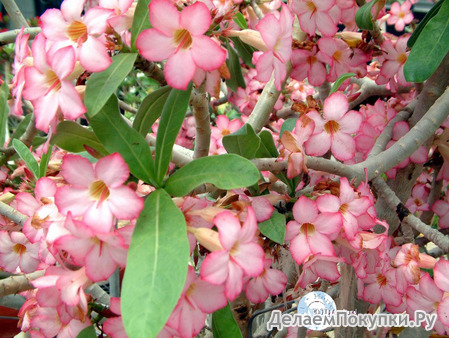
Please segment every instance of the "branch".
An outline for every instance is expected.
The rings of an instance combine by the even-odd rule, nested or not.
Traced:
[[[1,1],[12,21],[14,25],[18,28],[19,28],[23,27],[28,28],[29,26],[26,20],[17,5],[14,0],[1,0]]]
[[[46,270],[39,270],[29,274],[19,275],[14,275],[4,279],[0,280],[0,297],[12,294],[16,294],[25,291],[34,289],[34,287],[31,283],[31,281],[43,276]]]
[[[257,4],[255,0],[251,0],[250,6],[251,6],[258,18],[259,19],[263,19],[264,17],[264,15],[262,11],[258,5]]]
[[[16,30],[12,30],[2,33],[0,33],[0,47],[10,43],[14,43],[18,34],[19,34],[20,30],[21,29],[14,29]],[[24,33],[24,34],[28,34],[30,35],[30,39],[34,39],[35,36],[41,32],[41,28],[39,27],[34,27],[30,28],[25,28]]]
[[[28,216],[24,215],[14,208],[13,208],[7,204],[2,202],[0,202],[0,215],[6,217],[16,223],[22,226],[23,226],[26,221],[28,218]]]
[[[121,100],[118,100],[120,108],[133,114],[135,114],[137,113],[137,109],[131,106],[125,102]]]
[[[208,156],[209,152],[210,145],[211,131],[210,121],[209,106],[205,89],[205,84],[202,85],[194,89],[192,93],[191,100],[191,106],[195,120],[196,124],[196,131],[194,151],[193,158],[196,159],[196,158]]]

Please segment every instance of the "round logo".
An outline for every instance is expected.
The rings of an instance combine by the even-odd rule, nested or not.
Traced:
[[[327,294],[323,292],[319,291],[313,291],[301,298],[298,304],[297,309],[297,314],[304,314],[309,315],[312,317],[316,315],[330,317],[336,314],[336,305],[333,299]],[[312,325],[305,325],[308,329],[313,330],[323,330],[329,327],[325,325]]]

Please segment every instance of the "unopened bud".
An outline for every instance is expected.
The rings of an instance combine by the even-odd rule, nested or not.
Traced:
[[[234,30],[230,30],[227,32],[227,36],[232,37],[239,37],[242,41],[251,46],[259,50],[264,52],[268,50],[268,49],[259,32],[254,30],[246,29],[244,30],[238,31]]]
[[[211,252],[224,250],[220,243],[219,236],[218,232],[212,230],[207,228],[199,228],[189,227],[188,225],[187,230],[188,232],[193,234],[197,240],[200,244]]]

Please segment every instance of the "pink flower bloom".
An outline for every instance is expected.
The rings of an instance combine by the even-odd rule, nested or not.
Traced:
[[[432,211],[439,216],[438,222],[438,226],[442,229],[449,228],[449,204],[447,201],[443,200],[437,200],[432,206]]]
[[[216,127],[212,126],[211,129],[211,136],[217,140],[217,144],[222,147],[222,138],[227,135],[235,132],[243,126],[243,124],[240,119],[236,118],[230,121],[226,115],[218,115],[216,119]]]
[[[347,112],[349,106],[346,97],[340,93],[334,93],[325,99],[323,111],[324,120],[317,111],[312,111],[308,113],[309,117],[315,121],[315,129],[314,133],[305,144],[306,151],[309,155],[318,156],[323,156],[330,148],[335,158],[342,161],[351,159],[355,153],[355,142],[351,135],[358,131],[362,121],[362,117],[360,113],[356,111],[351,111]]]
[[[326,79],[326,71],[325,64],[319,61],[317,57],[317,48],[318,47],[314,46],[311,51],[304,49],[295,49],[292,53],[292,68],[291,77],[299,81],[303,81],[306,77],[309,83],[314,86],[321,86]]]
[[[259,81],[268,82],[274,70],[274,82],[277,90],[281,91],[281,85],[286,76],[286,64],[290,59],[292,51],[291,47],[292,41],[292,32],[293,18],[287,6],[284,3],[278,19],[275,14],[271,13],[265,16],[256,26],[261,35],[266,45],[268,50],[263,53],[258,59],[256,64],[257,74],[258,72],[257,78]]]
[[[247,284],[245,288],[245,292],[247,297],[251,302],[256,303],[261,303],[265,301],[269,295],[277,295],[281,293],[285,288],[287,284],[287,276],[281,271],[275,269],[271,269],[270,267],[272,263],[272,259],[265,259],[264,267],[264,271],[260,276],[250,279]]]
[[[61,6],[61,10],[55,9],[49,9],[41,16],[42,26],[42,30],[46,38],[57,43],[53,48],[59,48],[68,46],[72,46],[76,51],[77,58],[85,69],[90,72],[99,72],[108,68],[112,61],[104,41],[104,34],[108,25],[107,21],[112,12],[111,10],[98,7],[88,10],[83,17],[82,15],[85,0],[64,0]]]
[[[332,282],[336,281],[340,276],[337,265],[338,262],[342,261],[341,258],[336,257],[332,256],[324,256],[320,254],[311,256],[307,260],[303,265],[302,272],[298,280],[297,285],[304,289],[310,284],[316,281],[319,277]]]
[[[320,254],[326,256],[335,256],[334,248],[331,241],[335,238],[341,227],[341,219],[340,215],[323,213],[318,215],[318,207],[316,202],[302,195],[293,207],[293,213],[294,219],[287,224],[285,238],[286,241],[290,241],[290,251],[297,264],[301,264],[311,255]]]
[[[185,90],[192,79],[197,67],[207,71],[212,71],[217,69],[224,63],[227,53],[210,38],[204,35],[211,25],[211,16],[209,10],[203,2],[197,2],[185,8],[180,14],[171,0],[152,0],[149,5],[149,18],[153,28],[145,30],[139,35],[136,44],[141,54],[150,61],[160,61],[167,59],[164,72],[168,84],[174,88]]]
[[[131,28],[132,24],[135,7],[133,4],[133,0],[100,0],[99,3],[100,7],[113,10],[108,20],[109,25],[119,34],[124,42],[129,45],[130,43],[131,34],[129,30]]]
[[[430,206],[427,202],[429,196],[430,190],[430,186],[427,184],[418,183],[413,187],[411,196],[407,202],[406,206],[412,214],[418,211],[426,211],[430,210]]]
[[[103,329],[106,334],[112,338],[126,338],[127,336],[123,323],[121,313],[121,298],[111,297],[110,302],[110,308],[109,306],[110,311],[119,316],[116,317],[108,318],[103,324]]]
[[[325,64],[332,66],[327,77],[327,81],[333,82],[342,74],[350,72],[353,68],[350,64],[351,60],[351,56],[353,52],[345,42],[339,39],[325,37],[318,40],[318,46],[320,50],[317,55],[318,60]]]
[[[31,55],[31,51],[28,44],[29,34],[24,34],[24,28],[23,26],[16,39],[15,46],[13,69],[14,76],[12,84],[13,88],[12,91],[12,95],[15,99],[14,100],[13,113],[18,116],[20,116],[23,114],[22,105],[22,93],[24,88],[25,82],[25,70],[27,66],[31,65],[32,62],[30,57]]]
[[[206,281],[216,285],[225,284],[225,293],[227,298],[232,301],[239,295],[243,288],[243,279],[244,275],[251,277],[257,277],[264,271],[264,250],[255,242],[257,229],[257,221],[253,209],[247,206],[247,217],[242,227],[240,221],[234,214],[229,211],[224,211],[214,218],[214,223],[217,227],[219,231],[219,240],[223,250],[215,251],[207,255],[201,267],[201,278]]]
[[[73,120],[84,114],[86,110],[78,93],[71,82],[70,76],[74,69],[76,60],[74,50],[70,47],[66,47],[56,50],[46,52],[46,38],[40,33],[35,39],[32,44],[33,66],[25,68],[25,88],[23,95],[26,99],[32,101],[36,118],[36,127],[44,132],[48,132],[50,124],[54,132],[57,121],[57,114],[59,107],[65,118]]]
[[[132,219],[137,218],[143,208],[143,201],[132,189],[127,186],[123,185],[129,176],[129,170],[127,165],[123,159],[117,152],[101,159],[95,164],[90,163],[87,159],[77,155],[64,155],[61,174],[71,186],[65,186],[58,189],[55,196],[55,202],[61,212],[65,214],[71,212],[73,216],[83,216],[83,221],[98,232],[108,233],[111,230],[115,216],[119,219]]]
[[[310,35],[315,36],[317,28],[321,32],[323,36],[333,36],[338,30],[337,24],[339,17],[336,23],[329,12],[335,5],[335,0],[294,0],[291,4],[292,9],[295,14],[297,14],[300,26],[302,30]]]
[[[394,2],[391,6],[390,13],[389,11],[390,16],[388,17],[387,22],[390,25],[394,25],[396,31],[400,32],[404,30],[405,25],[409,24],[414,18],[412,13],[410,9],[412,5],[409,1],[406,1],[401,4],[398,2]]]
[[[19,267],[22,272],[26,273],[30,273],[36,270],[40,261],[38,251],[39,247],[38,243],[33,244],[29,242],[23,233],[15,231],[10,233],[6,231],[0,231],[0,267],[9,272],[14,273],[18,267]]]

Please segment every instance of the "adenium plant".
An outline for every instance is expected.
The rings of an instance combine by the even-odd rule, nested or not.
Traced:
[[[253,321],[260,311],[294,311],[294,302],[312,291],[328,292],[342,309],[359,313],[392,313],[413,315],[416,310],[438,315],[432,333],[442,335],[449,334],[448,219],[449,154],[448,149],[448,46],[441,43],[446,30],[449,2],[438,2],[421,23],[412,16],[413,0],[368,3],[352,0],[231,1],[113,0],[63,0],[60,9],[49,9],[41,16],[38,27],[32,29],[18,11],[10,15],[19,30],[0,34],[2,39],[16,44],[1,62],[5,65],[0,90],[0,185],[0,268],[2,275],[0,297],[15,293],[24,297],[17,318],[18,329],[32,337],[108,336],[113,337],[169,337],[270,335],[264,320]],[[395,328],[362,329],[358,328],[330,328],[335,336],[384,336],[396,334]],[[282,335],[316,334],[301,328],[285,328]],[[386,32],[394,26],[399,36]]]

